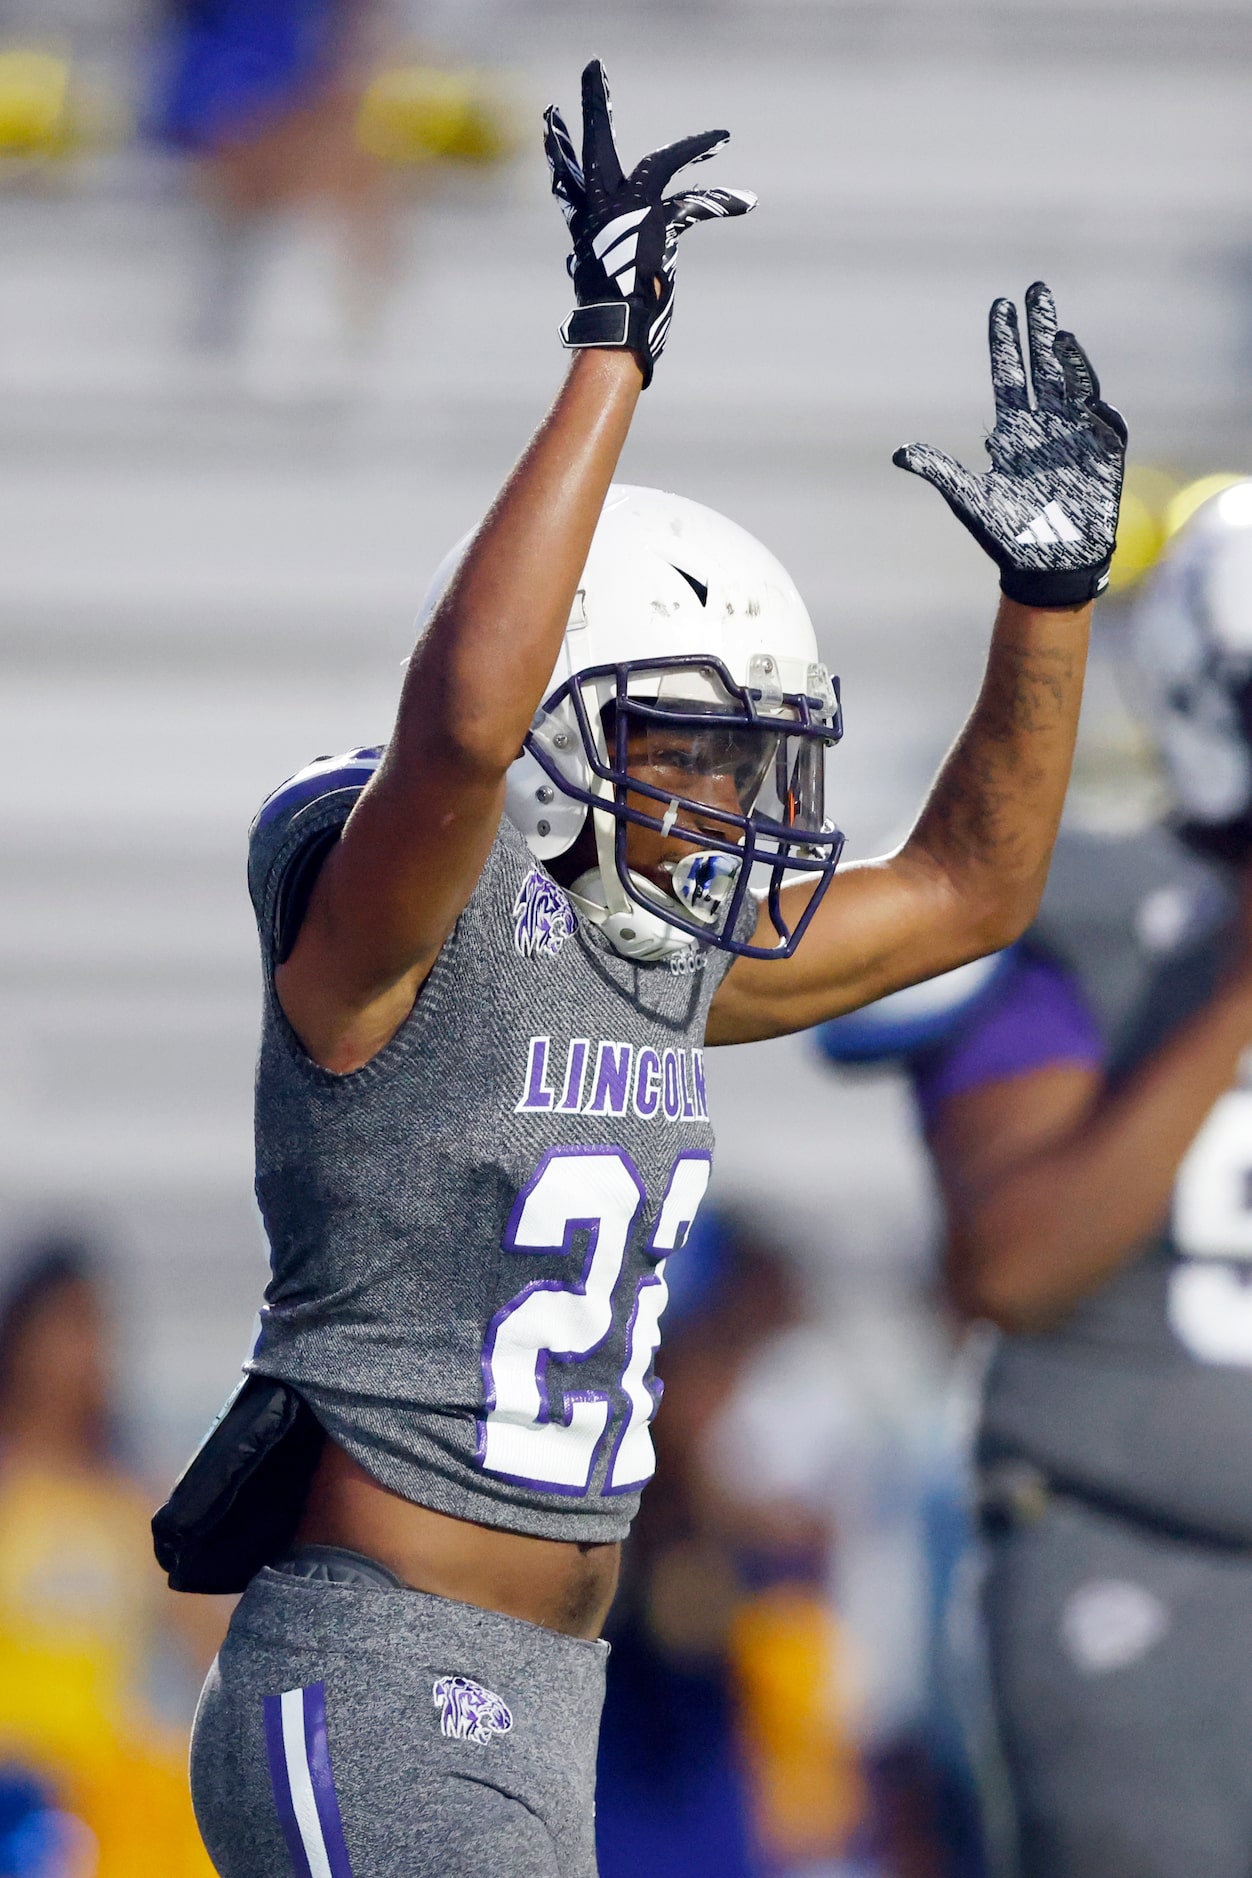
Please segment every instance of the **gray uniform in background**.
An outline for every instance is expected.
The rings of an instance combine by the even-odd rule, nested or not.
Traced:
[[[985,1602],[996,1708],[1016,1801],[1024,1878],[1244,1878],[1252,1871],[1252,1323],[1252,1088],[1236,1087],[1216,1104],[1179,1172],[1170,1228],[1047,1334],[1001,1336],[987,1378],[978,1451],[990,1512]],[[1149,1056],[1212,995],[1227,945],[1227,902],[1218,884],[1159,838],[1114,849],[1063,850],[1047,910],[1082,982],[1118,1037],[1111,1072],[1116,1079]]]
[[[708,947],[651,965],[624,961],[585,923],[510,824],[502,825],[471,899],[396,1037],[360,1071],[335,1076],[309,1061],[274,996],[273,969],[290,945],[314,875],[377,759],[365,752],[315,765],[270,799],[254,827],[249,874],[266,964],[265,1016],[257,1085],[257,1186],[274,1268],[251,1368],[294,1385],[332,1438],[383,1485],[424,1507],[513,1532],[585,1543],[622,1539],[654,1462],[648,1425],[660,1393],[653,1374],[668,1255],[681,1247],[708,1183],[712,1147],[701,1050],[709,1004],[732,956]],[[271,1878],[307,1868],[317,1878],[439,1878],[486,1871],[582,1878],[595,1871],[590,1814],[605,1647],[401,1588],[373,1565],[341,1557],[311,1577],[305,1559],[252,1580],[202,1701],[193,1746],[193,1793],[203,1832],[222,1878]]]
[[[1252,1547],[1252,1292],[1244,1282],[1252,1270],[1252,1091],[1234,1089],[1217,1104],[1182,1167],[1169,1226],[1050,1331],[1002,1338],[985,1384],[980,1457],[985,1466],[1020,1455],[1097,1501],[1215,1542]],[[1229,898],[1208,871],[1184,870],[1166,854],[1153,886],[1126,903],[1109,895],[1106,872],[1092,855],[1092,891],[1105,901],[1104,947],[1121,955],[1123,1011],[1109,1010],[1089,956],[1100,949],[1100,929],[1066,925],[1063,900],[1050,902],[1041,930],[1055,932],[1082,989],[1110,1023],[1109,1075],[1115,1083],[1152,1055],[1213,996],[1228,945]]]

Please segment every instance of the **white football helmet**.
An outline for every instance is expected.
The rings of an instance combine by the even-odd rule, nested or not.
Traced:
[[[1135,609],[1131,660],[1142,706],[1159,745],[1181,833],[1196,846],[1233,855],[1252,843],[1252,479],[1232,485],[1203,504],[1168,546]]]
[[[755,538],[723,516],[686,498],[643,487],[611,486],[573,603],[561,653],[521,754],[508,773],[506,811],[540,861],[551,861],[570,850],[592,814],[597,862],[568,889],[574,902],[627,958],[655,959],[704,941],[751,956],[786,957],[794,950],[837,865],[843,837],[824,816],[825,752],[842,734],[838,687],[820,661],[810,615],[784,568]],[[671,866],[666,888],[628,868],[625,840],[630,823],[688,840],[694,848]],[[739,931],[748,892],[768,900],[779,943],[758,947]],[[789,928],[777,897],[782,887],[802,878],[814,885],[803,915]],[[438,570],[419,623],[428,619],[467,545],[462,542]],[[717,778],[721,803],[706,801],[710,778]]]

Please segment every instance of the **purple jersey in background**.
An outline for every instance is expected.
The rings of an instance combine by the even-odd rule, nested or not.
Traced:
[[[1027,946],[1018,950],[989,994],[976,1001],[965,1020],[956,1022],[942,1040],[909,1058],[907,1063],[924,1128],[930,1133],[945,1101],[981,1086],[1058,1064],[1075,1064],[1098,1069],[1105,1056],[1105,1045],[1097,1020],[1076,976],[1053,955]]]

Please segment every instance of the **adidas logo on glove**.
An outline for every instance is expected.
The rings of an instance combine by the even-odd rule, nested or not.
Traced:
[[[1053,545],[1059,542],[1079,542],[1082,538],[1081,532],[1075,527],[1056,500],[1048,503],[1044,509],[1013,538],[1017,543],[1032,543],[1043,546]]]

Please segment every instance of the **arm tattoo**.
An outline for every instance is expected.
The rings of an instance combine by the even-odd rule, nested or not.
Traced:
[[[978,702],[942,767],[918,825],[917,839],[950,872],[993,870],[998,876],[1031,877],[1045,868],[1062,802],[1079,701],[1082,665],[1073,635],[1023,638],[998,632]]]

